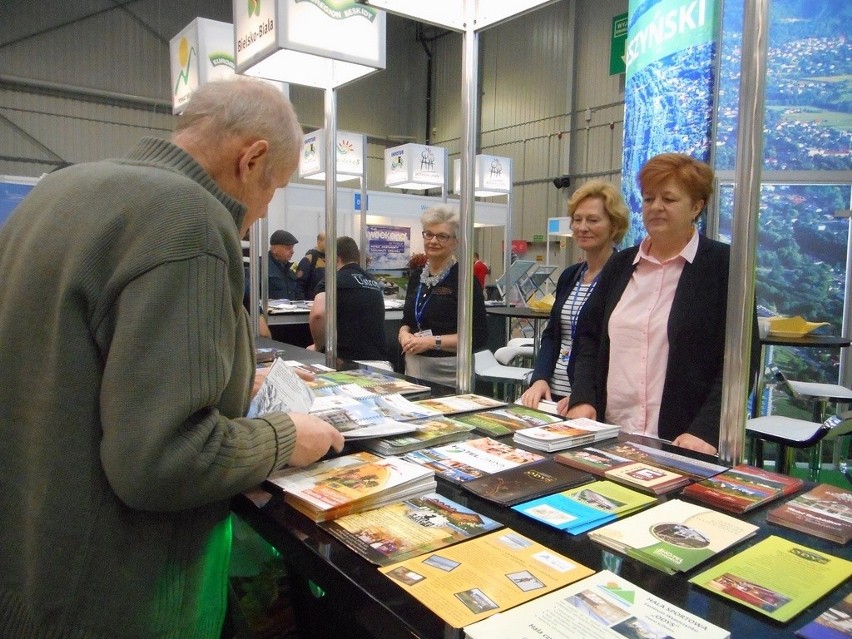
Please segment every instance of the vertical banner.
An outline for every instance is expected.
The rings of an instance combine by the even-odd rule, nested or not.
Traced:
[[[626,68],[622,190],[631,213],[631,228],[625,240],[626,245],[636,244],[642,237],[641,198],[636,181],[637,174],[647,160],[661,152],[680,152],[706,162],[710,161],[717,47],[718,0],[630,0],[625,59]]]
[[[372,271],[399,270],[406,269],[408,265],[411,243],[411,228],[409,227],[367,225],[367,231],[369,266]]]

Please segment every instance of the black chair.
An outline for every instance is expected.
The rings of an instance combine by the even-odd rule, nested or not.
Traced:
[[[795,449],[809,449],[809,478],[813,481],[817,481],[821,464],[821,442],[832,430],[844,421],[834,414],[821,423],[777,415],[769,415],[746,420],[746,435],[754,440],[753,450],[761,451],[752,462],[759,466],[763,466],[762,453],[762,441],[768,441],[778,444],[778,454],[775,470],[780,473],[788,474],[794,464]]]

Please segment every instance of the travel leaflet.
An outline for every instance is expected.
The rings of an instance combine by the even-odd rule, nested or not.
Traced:
[[[801,479],[768,471],[745,464],[741,464],[719,474],[688,486],[682,491],[681,496],[686,496],[735,513],[747,512],[772,501],[800,490],[804,483]]]
[[[814,620],[796,631],[796,636],[805,639],[852,639],[852,594],[849,594],[842,600],[825,610]]]
[[[852,537],[852,491],[827,484],[819,484],[808,492],[801,494],[769,512],[766,521],[810,534],[845,545]]]
[[[852,576],[852,562],[776,536],[770,537],[694,576],[689,581],[718,595],[781,622],[787,622]]]
[[[350,548],[371,562],[382,566],[421,555],[499,528],[502,524],[436,493],[431,493],[423,496],[394,503],[379,508],[345,516],[319,525]]]
[[[489,436],[495,437],[510,434],[518,430],[527,428],[566,421],[563,417],[552,415],[548,413],[516,404],[512,404],[504,407],[470,414],[459,415],[456,419],[475,427],[477,431]]]
[[[383,455],[399,455],[426,447],[439,445],[461,440],[467,439],[474,427],[441,415],[410,421],[409,424],[416,427],[415,431],[409,433],[383,438],[373,438],[364,440],[362,446]]]
[[[515,432],[513,438],[516,443],[537,449],[550,452],[578,446],[582,446],[617,436],[619,430],[618,426],[605,424],[589,419],[581,418],[568,421],[521,429]]]
[[[510,505],[536,497],[593,481],[593,477],[587,473],[557,463],[551,460],[543,460],[538,462],[522,465],[463,483],[462,487],[484,499],[503,505]]]
[[[430,470],[395,457],[390,457],[331,469],[313,477],[309,485],[286,491],[284,499],[293,507],[317,522],[336,518],[340,516],[380,506],[390,502],[421,495],[436,490],[434,475]]]
[[[427,466],[446,479],[458,483],[467,481],[513,467],[538,461],[545,458],[541,455],[520,449],[487,437],[483,437],[450,444],[413,451],[403,455],[403,459]]]
[[[515,606],[592,574],[593,570],[538,543],[511,529],[501,529],[449,547],[384,567],[380,571],[453,627],[460,628]]]
[[[485,396],[469,393],[456,395],[424,399],[416,401],[417,404],[433,410],[437,411],[443,415],[453,415],[462,413],[479,411],[504,406],[505,402]]]
[[[676,606],[609,571],[604,570],[572,584],[465,628],[466,639],[525,639],[547,637],[555,638],[612,639],[619,637],[647,637],[671,639],[726,639],[731,636],[728,631]]]
[[[726,549],[750,537],[757,531],[758,527],[723,513],[697,505],[674,499],[640,512],[626,519],[617,521],[589,533],[590,539],[630,556],[669,574],[688,571]]]
[[[592,483],[515,505],[513,509],[531,518],[574,535],[581,534],[656,503],[656,498],[609,481],[597,481]]]

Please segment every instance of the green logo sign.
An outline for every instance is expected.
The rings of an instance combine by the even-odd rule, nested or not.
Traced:
[[[260,0],[248,0],[248,15],[250,16],[254,15],[259,16],[260,14]]]
[[[295,0],[296,3],[303,2],[309,2],[324,12],[329,17],[336,20],[341,20],[355,16],[359,16],[364,18],[371,22],[376,18],[376,11],[368,8],[351,0]]]
[[[625,60],[625,48],[628,30],[628,14],[626,13],[612,17],[611,45],[610,58],[610,76],[625,73],[626,69]]]

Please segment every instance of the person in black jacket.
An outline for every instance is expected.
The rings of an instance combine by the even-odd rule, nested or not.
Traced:
[[[297,287],[295,265],[291,262],[294,252],[294,245],[299,242],[292,233],[278,229],[270,236],[270,243],[268,267],[268,279],[269,283],[268,294],[269,299],[285,299],[296,300],[303,299]]]
[[[360,252],[354,238],[342,236],[337,239],[336,326],[336,345],[337,355],[340,359],[353,361],[362,360],[387,362],[387,343],[384,325],[385,313],[383,285],[359,266]],[[309,324],[314,343],[310,348],[321,352],[325,350],[326,332],[326,282],[324,278],[319,284],[309,316]]]
[[[296,289],[299,295],[298,299],[313,300],[316,294],[318,283],[324,279],[326,266],[325,255],[325,247],[326,237],[324,232],[320,232],[317,236],[317,242],[316,247],[308,250],[306,254],[299,262],[296,274]]]
[[[585,253],[585,260],[566,268],[559,278],[549,321],[542,335],[530,386],[521,397],[521,403],[535,409],[541,399],[562,400],[570,395],[571,388],[567,368],[580,310],[595,287],[601,270],[614,251],[614,246],[622,240],[629,226],[629,212],[617,188],[604,180],[593,180],[583,184],[569,199],[568,209],[574,241]]]
[[[424,212],[420,219],[423,227],[424,250],[428,260],[424,267],[413,271],[408,283],[401,327],[398,336],[405,358],[407,375],[453,387],[456,386],[457,372],[459,281],[459,267],[454,253],[458,245],[459,216],[455,209],[447,205],[438,205]],[[482,287],[473,277],[473,310],[472,328],[474,353],[487,347],[487,322]]]
[[[650,159],[637,176],[643,199],[642,212],[647,235],[640,245],[615,254],[605,265],[597,285],[581,313],[574,348],[572,387],[567,417],[589,417],[620,425],[623,431],[666,439],[678,446],[715,455],[719,442],[730,246],[699,235],[695,226],[712,191],[714,173],[708,165],[681,154],[665,153]],[[760,347],[755,316],[752,339],[752,371],[756,370]]]

